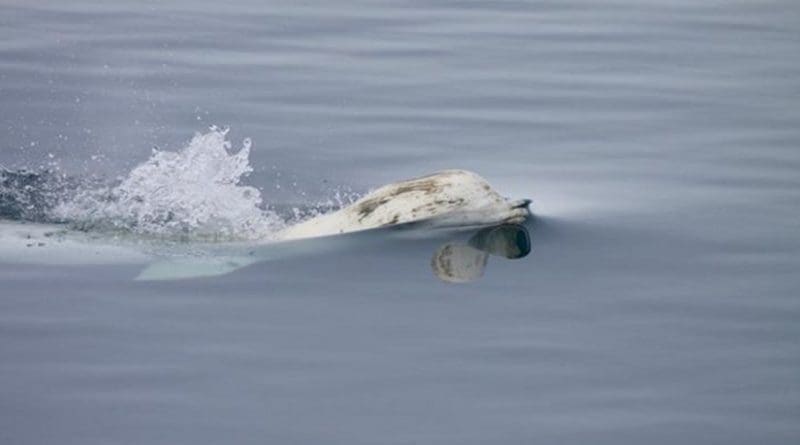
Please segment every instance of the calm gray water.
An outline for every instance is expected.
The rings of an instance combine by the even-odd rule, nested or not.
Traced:
[[[210,125],[229,126],[233,147],[252,137],[249,184],[259,189],[267,206],[314,205],[347,190],[362,192],[385,183],[445,168],[474,169],[510,198],[533,198],[532,253],[522,260],[490,259],[484,278],[460,286],[441,282],[431,272],[430,257],[440,243],[466,234],[352,236],[332,247],[319,240],[309,252],[258,264],[218,277],[159,282],[134,281],[140,265],[36,265],[0,255],[0,444],[526,444],[797,443],[800,439],[800,8],[795,1],[436,2],[118,1],[113,2],[0,0],[0,164],[8,168],[48,168],[71,176],[121,178],[158,148],[177,151]]]

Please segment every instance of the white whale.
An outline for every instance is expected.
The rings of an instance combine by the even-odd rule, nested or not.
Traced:
[[[127,242],[95,233],[76,231],[60,225],[11,222],[0,221],[0,261],[37,264],[59,264],[63,265],[125,263],[147,265],[139,275],[139,279],[174,279],[225,274],[253,263],[313,252],[322,244],[292,243],[287,242],[387,227],[402,226],[421,228],[462,227],[480,227],[522,222],[530,215],[529,200],[509,200],[501,196],[482,178],[474,173],[462,170],[447,170],[430,175],[388,184],[371,192],[352,204],[337,211],[322,215],[286,228],[263,241],[208,244],[201,248],[194,245],[192,251],[202,250],[205,254],[177,255],[173,246],[160,252],[151,241],[142,244]]]
[[[445,170],[430,175],[392,183],[376,189],[352,204],[340,210],[305,221],[287,228],[277,234],[278,240],[286,240],[326,236],[383,227],[415,223],[436,227],[469,227],[521,222],[530,215],[528,208],[530,201],[526,199],[511,201],[498,194],[487,181],[475,173],[463,170]]]

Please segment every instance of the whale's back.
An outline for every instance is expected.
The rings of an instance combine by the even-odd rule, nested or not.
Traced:
[[[472,172],[461,170],[446,170],[434,174],[388,184],[371,192],[351,205],[338,211],[309,220],[286,229],[279,234],[279,239],[290,239],[323,236],[422,221],[428,221],[435,225],[476,225],[491,224],[525,216],[528,210],[513,207],[520,204],[510,202],[497,193],[483,178]]]

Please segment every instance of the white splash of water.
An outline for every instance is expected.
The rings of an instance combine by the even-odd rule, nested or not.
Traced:
[[[132,170],[122,182],[114,187],[84,191],[55,209],[55,214],[60,218],[88,228],[98,227],[127,230],[140,234],[168,237],[212,238],[219,239],[264,239],[282,227],[284,223],[273,212],[263,209],[261,193],[254,187],[243,185],[239,182],[252,171],[249,161],[251,142],[247,138],[238,152],[230,153],[231,143],[226,138],[228,130],[212,127],[208,133],[195,135],[185,148],[175,152],[155,150],[149,159]]]

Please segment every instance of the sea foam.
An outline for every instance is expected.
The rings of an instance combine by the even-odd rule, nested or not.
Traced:
[[[252,172],[249,160],[251,141],[245,138],[240,150],[232,152],[227,129],[212,127],[207,133],[195,135],[187,145],[178,151],[154,150],[149,159],[136,167],[117,185],[84,189],[57,205],[51,213],[55,218],[86,229],[117,229],[150,236],[228,239],[266,239],[285,224],[274,212],[264,207],[261,192],[254,187],[241,184],[242,179]]]

